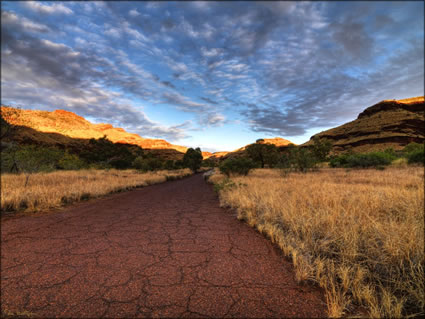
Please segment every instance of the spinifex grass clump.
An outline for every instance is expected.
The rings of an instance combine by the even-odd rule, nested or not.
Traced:
[[[38,173],[32,174],[28,184],[26,186],[26,176],[23,174],[1,174],[1,211],[17,211],[21,210],[34,211],[51,208],[78,201],[100,196],[107,194],[163,182],[167,180],[175,179],[190,175],[192,172],[188,169],[142,173],[135,170],[90,170],[68,171],[59,171],[48,173]]]
[[[275,170],[255,170],[246,177],[232,177],[233,187],[224,188],[219,192],[222,206],[229,206],[237,210],[238,217],[267,235],[292,259],[296,270],[296,277],[299,281],[310,280],[316,282],[326,290],[329,316],[339,317],[359,306],[365,307],[371,317],[396,317],[424,313],[424,169],[419,167],[389,168],[385,171],[330,169],[305,174],[292,173],[283,177]],[[216,184],[225,176],[216,175],[209,179]]]

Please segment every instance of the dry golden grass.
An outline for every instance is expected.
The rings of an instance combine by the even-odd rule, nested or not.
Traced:
[[[297,173],[282,176],[278,170],[263,169],[255,170],[246,177],[232,177],[235,186],[222,188],[220,192],[220,205],[237,209],[238,217],[269,236],[293,261],[298,281],[314,281],[325,289],[329,316],[336,317],[351,314],[359,306],[367,309],[369,317],[398,317],[424,313],[424,167],[392,167],[383,171],[373,170],[363,170],[325,169],[307,174]],[[216,174],[209,179],[215,184],[226,179],[222,174]]]
[[[182,170],[162,171],[143,173],[133,170],[91,170],[69,171],[58,171],[50,173],[43,173],[31,174],[28,184],[25,188],[25,183],[26,175],[22,174],[1,174],[1,211],[17,211],[21,210],[32,211],[37,211],[60,206],[69,203],[116,192],[163,182],[167,180],[179,178],[193,174],[189,169],[180,169]]]

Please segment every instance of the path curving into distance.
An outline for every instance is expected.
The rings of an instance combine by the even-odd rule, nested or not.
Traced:
[[[326,307],[319,289],[296,285],[291,266],[271,243],[256,231],[238,220],[231,211],[221,208],[211,186],[204,182],[200,174],[182,180],[163,183],[78,204],[53,213],[2,219],[1,230],[1,314],[28,314],[34,317],[127,317],[253,317],[257,318],[288,317],[322,317],[326,315]]]

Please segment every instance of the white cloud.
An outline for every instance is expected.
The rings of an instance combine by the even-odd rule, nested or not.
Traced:
[[[106,32],[105,30],[105,34],[113,37],[116,38],[120,37],[120,31],[118,29],[114,28],[109,28]]]
[[[148,1],[146,5],[146,8],[149,9],[155,9],[159,7],[159,3],[155,1]]]
[[[121,24],[121,25],[124,31],[129,34],[133,36],[136,39],[140,41],[147,42],[151,42],[151,40],[146,37],[141,33],[137,30],[130,27],[130,24],[126,21]]]
[[[215,57],[221,55],[223,50],[219,48],[211,48],[209,51],[207,48],[203,47],[201,49],[201,54],[205,57]]]
[[[203,23],[202,28],[196,29],[194,28],[192,24],[187,21],[184,17],[182,17],[182,21],[180,23],[180,28],[184,33],[190,37],[195,38],[201,38],[210,39],[214,33],[215,31],[214,27],[207,23]]]
[[[60,14],[58,13],[67,14],[71,14],[74,12],[69,8],[60,3],[55,3],[51,5],[46,5],[36,1],[27,1],[23,3],[25,4],[25,6],[30,9],[39,13],[48,14]]]
[[[133,9],[129,11],[129,15],[133,17],[136,17],[140,15],[140,13],[135,9]]]
[[[207,10],[208,10],[211,4],[211,2],[207,1],[193,1],[189,3],[194,7],[202,11]]]
[[[211,113],[207,115],[206,121],[208,125],[217,125],[222,124],[225,120],[226,119],[224,116],[224,115],[217,113]]]
[[[46,26],[42,24],[36,23],[24,17],[20,17],[15,14],[16,13],[5,11],[3,11],[1,15],[2,20],[2,24],[7,25],[5,24],[20,26],[24,29],[29,31],[38,32],[47,32],[51,30]]]

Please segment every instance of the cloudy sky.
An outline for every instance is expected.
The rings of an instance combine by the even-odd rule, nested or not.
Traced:
[[[197,147],[210,151],[233,150],[261,138],[280,136],[298,144],[307,141],[313,134],[352,120],[365,108],[384,99],[405,98],[424,94],[424,2],[184,2],[2,2],[1,23],[1,103],[29,109],[53,110],[58,108],[72,111],[96,123],[107,122],[145,137],[166,139],[176,144]]]

